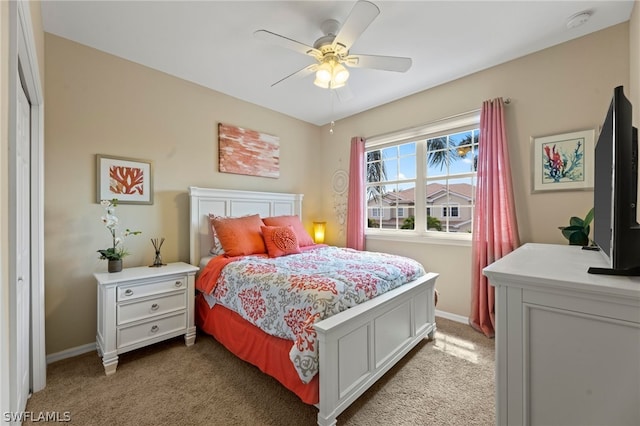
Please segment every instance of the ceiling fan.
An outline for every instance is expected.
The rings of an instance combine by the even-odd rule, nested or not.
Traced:
[[[379,7],[369,1],[359,0],[354,6],[341,28],[339,22],[334,19],[329,19],[323,22],[321,29],[325,35],[316,40],[312,46],[263,29],[254,32],[255,37],[282,47],[313,57],[316,62],[280,79],[271,85],[272,87],[291,77],[303,77],[315,72],[314,84],[322,88],[337,89],[344,87],[349,76],[349,72],[345,66],[401,72],[406,72],[412,65],[411,58],[404,57],[351,54],[349,50],[358,38],[380,13]]]

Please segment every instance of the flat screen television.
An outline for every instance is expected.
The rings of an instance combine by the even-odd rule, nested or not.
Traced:
[[[637,220],[638,151],[637,130],[632,123],[632,105],[624,95],[623,86],[614,88],[614,94],[595,148],[594,211],[594,241],[608,262],[608,268],[592,267],[587,272],[596,274],[640,276],[640,226]]]

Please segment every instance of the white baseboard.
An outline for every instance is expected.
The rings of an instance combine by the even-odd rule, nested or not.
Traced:
[[[56,353],[50,354],[46,356],[46,360],[47,364],[51,363],[76,356],[93,351],[96,351],[96,342],[79,346],[62,351]]]
[[[91,343],[79,346],[45,356],[47,364],[51,364],[51,363],[76,356],[96,350],[96,343]],[[468,318],[460,315],[439,310],[435,310],[435,315],[449,320],[465,324],[468,324]]]
[[[435,313],[435,315],[449,320],[465,324],[469,324],[469,322],[468,318],[460,315],[447,312],[438,310],[436,308]]]

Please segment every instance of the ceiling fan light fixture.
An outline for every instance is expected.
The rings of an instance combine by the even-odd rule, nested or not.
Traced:
[[[335,88],[339,84],[344,85],[349,77],[349,71],[341,64],[339,63],[334,66],[333,71],[332,82],[333,82],[332,86]]]
[[[328,83],[331,81],[333,73],[332,65],[327,62],[323,62],[318,68],[316,72],[316,80],[317,80],[324,83]]]
[[[326,60],[320,65],[316,71],[316,76],[314,83],[316,86],[327,89],[332,89],[344,87],[346,82],[349,77],[349,72],[344,66],[335,60],[331,59],[330,60]]]
[[[313,84],[321,88],[328,89],[330,84],[330,79],[329,81],[325,81],[318,78],[316,74],[316,77]]]

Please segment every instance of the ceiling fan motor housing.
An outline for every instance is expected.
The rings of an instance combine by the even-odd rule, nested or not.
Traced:
[[[343,58],[348,55],[348,51],[344,45],[337,43],[334,48],[333,43],[336,37],[332,35],[328,35],[320,38],[315,42],[313,47],[321,52],[323,55],[332,54],[338,57]]]
[[[320,27],[322,31],[326,36],[331,35],[335,37],[337,34],[340,28],[340,22],[334,19],[327,19],[322,23]]]
[[[334,19],[328,19],[322,23],[321,28],[325,35],[316,40],[313,47],[318,50],[323,54],[323,57],[330,54],[335,55],[340,60],[341,60],[348,55],[348,51],[344,45],[339,43],[333,46],[334,41],[340,28],[340,23]]]

